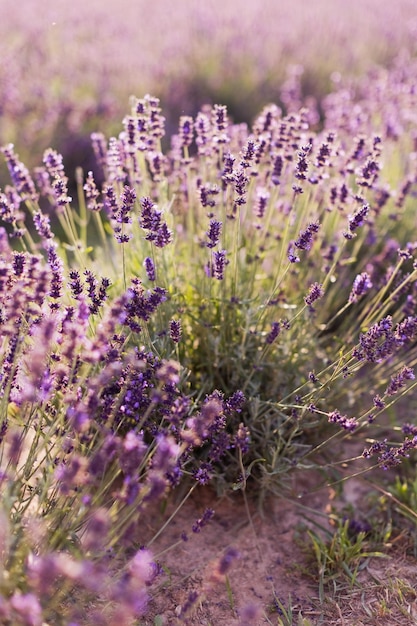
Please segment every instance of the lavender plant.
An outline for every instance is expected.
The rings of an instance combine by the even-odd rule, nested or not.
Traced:
[[[280,487],[291,470],[320,462],[319,451],[332,450],[335,439],[355,435],[364,445],[363,456],[387,469],[396,465],[416,446],[415,427],[404,417],[402,439],[394,428],[387,439],[380,436],[394,403],[413,390],[417,324],[413,194],[415,162],[412,74],[397,72],[387,78],[403,132],[393,134],[389,106],[360,107],[349,118],[343,91],[327,103],[328,118],[321,132],[310,130],[308,109],[284,115],[276,105],[266,106],[251,126],[230,124],[226,106],[205,107],[196,117],[182,116],[167,155],[161,148],[165,124],[157,97],[133,98],[120,135],[107,139],[98,132],[91,137],[100,173],[77,171],[78,197],[71,199],[61,155],[50,148],[32,177],[10,144],[2,149],[12,183],[0,193],[1,235],[1,482],[2,488],[0,614],[6,622],[28,624],[132,623],[146,611],[147,588],[159,573],[142,530],[142,517],[181,482],[189,494],[200,484],[215,483],[218,489],[256,487],[261,493]],[[194,523],[197,533],[211,516],[211,512]],[[381,84],[378,75],[369,89],[378,96]]]

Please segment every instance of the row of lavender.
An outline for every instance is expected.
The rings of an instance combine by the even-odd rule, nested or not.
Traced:
[[[305,108],[285,116],[275,104],[265,107],[251,127],[230,124],[225,106],[206,107],[194,118],[182,116],[167,155],[160,151],[165,122],[156,97],[133,98],[120,135],[107,139],[99,132],[91,136],[103,184],[99,187],[92,172],[77,172],[78,202],[70,198],[61,155],[48,148],[42,165],[30,173],[9,144],[2,149],[12,182],[0,193],[1,233],[1,425],[0,614],[3,621],[15,624],[131,624],[146,611],[147,598],[157,591],[163,572],[149,549],[154,538],[144,535],[143,516],[180,483],[189,495],[199,484],[213,483],[218,490],[256,487],[260,493],[282,488],[286,477],[295,467],[316,462],[315,454],[340,435],[371,439],[362,455],[385,468],[395,467],[417,444],[417,426],[410,424],[413,392],[403,419],[396,422],[389,442],[379,436],[394,403],[413,390],[417,332],[415,243],[416,125],[416,64],[408,63],[387,71],[376,71],[361,93],[342,89],[327,98],[324,129],[318,133],[309,127],[314,113]],[[213,513],[209,510],[178,538],[200,530]],[[217,563],[217,577],[224,576],[236,552]],[[198,598],[194,593],[183,608],[183,617]]]
[[[182,111],[194,115],[205,101],[227,103],[233,119],[249,121],[267,101],[286,103],[294,97],[311,96],[319,102],[332,87],[332,80],[361,75],[375,63],[389,65],[401,49],[415,55],[417,12],[414,0],[399,0],[395,3],[372,0],[351,0],[348,5],[341,0],[321,0],[307,6],[304,1],[276,0],[214,0],[204,4],[181,0],[174,7],[165,0],[152,2],[123,0],[57,2],[44,0],[40,12],[38,0],[21,0],[17,12],[12,0],[2,0],[0,30],[0,143],[14,142],[31,166],[37,163],[43,151],[50,143],[64,151],[67,160],[82,159],[87,149],[85,138],[92,129],[115,133],[129,94],[150,92],[161,98],[169,118],[169,135]]]

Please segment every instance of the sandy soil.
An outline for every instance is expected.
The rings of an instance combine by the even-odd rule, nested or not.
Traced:
[[[328,487],[317,488],[319,477],[310,474],[297,484],[299,496],[295,502],[287,498],[269,498],[265,503],[262,515],[256,502],[246,505],[241,493],[219,499],[210,489],[201,489],[193,494],[153,545],[153,549],[165,571],[151,590],[150,617],[145,621],[146,625],[256,626],[290,624],[306,626],[319,624],[341,626],[403,626],[417,624],[417,560],[410,550],[410,542],[406,533],[395,539],[386,559],[370,558],[359,577],[359,586],[350,586],[346,580],[325,589],[322,603],[319,598],[317,566],[305,549],[308,540],[306,529],[317,521],[323,525],[327,524],[329,509],[350,504],[359,510],[364,493],[370,488],[355,478],[347,483],[342,495],[335,496],[335,490]],[[227,580],[219,575],[218,562],[229,548],[235,548],[239,554],[232,564]],[[192,533],[191,527],[208,506],[215,510],[215,516],[199,534]],[[167,514],[153,516],[146,530],[151,534],[157,531]],[[285,621],[278,602],[286,608],[292,606],[292,622]],[[187,606],[194,592],[199,595],[188,611]],[[189,541],[183,541],[180,534],[186,531]],[[163,552],[175,544],[171,550]]]

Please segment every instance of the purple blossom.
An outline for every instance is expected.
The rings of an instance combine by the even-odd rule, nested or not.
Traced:
[[[242,166],[234,172],[234,182],[235,192],[239,198],[236,201],[237,204],[243,204],[245,201],[245,195],[248,183],[249,183],[249,179],[246,175],[245,170]]]
[[[91,140],[93,149],[97,162],[103,171],[104,171],[106,165],[107,153],[107,148],[105,136],[99,132],[93,132],[91,135]]]
[[[233,441],[235,447],[241,450],[241,453],[244,454],[248,452],[249,450],[251,438],[249,428],[242,423],[240,423],[237,431]]]
[[[85,192],[85,196],[87,201],[86,205],[88,210],[93,211],[100,211],[102,207],[102,203],[96,202],[99,196],[99,192],[95,183],[92,171],[89,171],[88,173],[86,182],[83,188]]]
[[[182,329],[181,328],[181,322],[178,320],[171,320],[170,323],[170,336],[171,340],[175,343],[179,343],[181,336]]]
[[[239,553],[234,547],[229,547],[224,554],[218,561],[216,574],[221,577],[226,575],[230,569],[234,561],[240,557]]]
[[[381,409],[381,410],[385,408],[385,402],[378,394],[376,395],[375,395],[373,399],[373,403],[376,408]]]
[[[310,250],[312,246],[313,240],[313,235],[319,231],[320,225],[317,221],[308,225],[306,229],[300,232],[299,237],[295,240],[294,244],[298,249],[303,250]]]
[[[349,233],[344,236],[351,237],[354,232],[361,226],[363,225],[369,212],[369,204],[364,204],[361,208],[357,210],[354,214],[349,217]]]
[[[401,322],[396,325],[394,332],[394,336],[396,344],[401,347],[408,341],[412,339],[416,335],[417,331],[417,316],[409,316]]]
[[[273,169],[271,175],[271,180],[274,185],[279,185],[280,183],[283,166],[284,162],[282,156],[279,154],[275,156],[273,163]]]
[[[264,217],[270,196],[270,193],[265,189],[258,189],[257,191],[256,198],[253,210],[255,215],[260,219]]]
[[[351,303],[357,302],[360,297],[365,294],[368,290],[372,288],[372,282],[368,273],[364,272],[356,276],[354,280],[351,292],[348,301]]]
[[[241,413],[244,403],[246,402],[246,398],[244,394],[241,390],[237,390],[237,391],[233,393],[230,397],[223,402],[223,407],[225,414],[229,415],[234,412]]]
[[[45,215],[39,211],[36,211],[33,216],[33,221],[36,231],[42,239],[47,240],[53,240],[53,234],[50,227],[50,220],[49,216]]]
[[[162,221],[162,213],[157,208],[150,198],[144,197],[140,199],[141,207],[141,214],[139,218],[139,223],[142,228],[149,231],[146,237],[146,239],[153,242],[158,247],[164,247],[172,241],[172,233],[168,228],[166,223]]]
[[[309,291],[308,295],[304,298],[306,304],[310,309],[314,311],[314,309],[311,305],[317,300],[324,296],[324,291],[321,284],[320,284],[316,282],[311,285]]]
[[[214,248],[219,242],[220,237],[222,229],[222,224],[219,220],[211,219],[210,222],[209,229],[206,233],[207,237],[209,241],[205,245],[209,248]]]
[[[132,286],[127,291],[127,300],[125,304],[125,310],[127,314],[126,318],[124,322],[133,332],[140,332],[141,326],[136,322],[136,318],[141,320],[148,321],[159,305],[167,299],[166,290],[158,286],[152,290],[145,291],[139,279],[136,278],[132,280]]]
[[[152,282],[156,280],[155,266],[154,265],[153,261],[150,257],[146,257],[144,261],[144,265],[145,269],[148,279]]]
[[[206,508],[203,514],[200,518],[195,521],[192,527],[192,531],[195,533],[200,533],[202,529],[206,526],[213,517],[215,512],[212,508]]]
[[[195,121],[196,141],[195,141],[198,149],[198,153],[201,155],[209,154],[211,149],[211,127],[210,120],[206,114],[199,112],[196,117]]]
[[[72,197],[68,196],[68,179],[64,176],[56,176],[53,181],[52,186],[53,194],[56,204],[57,210],[62,211],[69,206],[72,201]]]
[[[220,191],[219,187],[214,184],[206,183],[208,184],[200,184],[199,189],[200,201],[203,207],[213,207],[216,205],[216,201],[213,196],[217,195]]]
[[[250,137],[247,142],[244,150],[241,155],[240,166],[245,169],[251,166],[251,163],[254,159],[256,155],[257,149],[258,151],[258,146],[255,141]]]
[[[381,362],[383,359],[392,354],[398,344],[392,330],[392,316],[387,316],[369,328],[367,332],[360,335],[358,347],[354,348],[352,355],[360,361],[365,360],[369,362]]]
[[[310,143],[300,149],[298,153],[298,157],[295,169],[295,177],[300,180],[304,180],[307,178],[306,173],[308,169],[308,161],[307,157],[310,152],[312,147]]]
[[[209,276],[216,278],[218,280],[223,280],[224,276],[224,271],[226,266],[229,262],[225,255],[227,254],[226,250],[222,250],[213,252],[212,263],[209,269]]]
[[[357,420],[354,418],[349,418],[345,416],[340,414],[340,412],[336,409],[328,414],[328,421],[331,423],[336,423],[340,426],[345,430],[352,432],[357,428],[358,424]]]
[[[413,370],[405,365],[398,374],[391,377],[390,383],[385,391],[385,395],[391,396],[398,392],[402,388],[406,385],[406,380],[414,380],[415,376]]]
[[[265,340],[267,344],[271,345],[279,335],[281,331],[281,326],[280,322],[273,322],[271,325],[271,329],[269,333],[267,335]]]
[[[213,473],[213,469],[211,464],[203,461],[197,469],[193,471],[193,477],[199,484],[204,485],[208,484],[212,478]]]
[[[4,155],[11,179],[20,198],[24,200],[31,200],[38,201],[38,195],[36,191],[35,186],[27,168],[24,165],[19,159],[17,154],[15,153],[13,144],[9,144],[0,149],[0,150]]]
[[[181,116],[179,123],[179,136],[182,147],[187,147],[191,145],[193,138],[193,121],[192,117],[188,116]]]
[[[19,623],[25,626],[41,626],[43,622],[42,613],[42,608],[39,600],[34,593],[29,593],[23,594],[19,591],[15,591],[10,600],[10,605],[17,616]]]

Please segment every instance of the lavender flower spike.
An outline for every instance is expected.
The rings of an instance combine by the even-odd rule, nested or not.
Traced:
[[[220,250],[222,251],[217,251],[213,253],[213,259],[212,276],[218,280],[222,280],[224,277],[224,272],[226,265],[230,262],[226,258],[226,250]]]
[[[369,275],[366,271],[362,273],[357,275],[353,283],[352,289],[348,299],[349,303],[357,302],[359,298],[367,292],[373,285]]]

